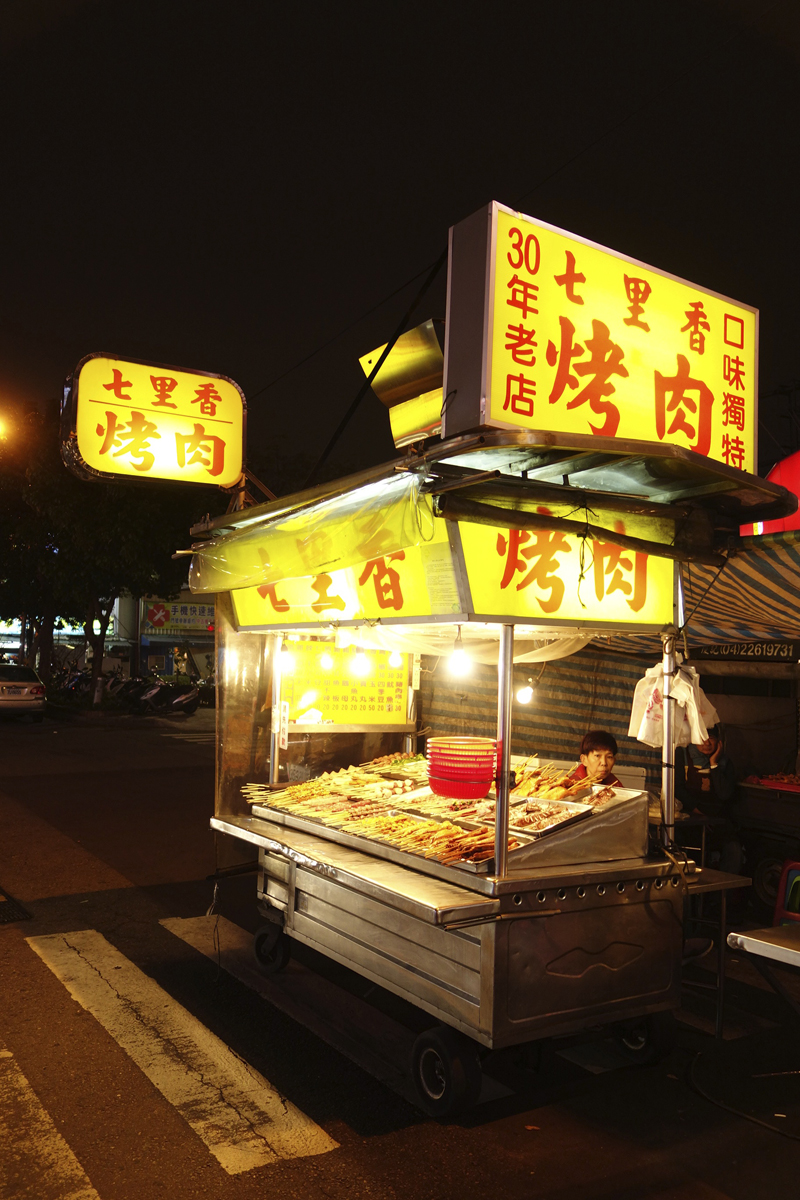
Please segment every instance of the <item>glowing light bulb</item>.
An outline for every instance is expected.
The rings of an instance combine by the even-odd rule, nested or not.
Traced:
[[[389,666],[393,668],[400,668],[403,664],[403,659],[402,654],[398,651],[393,651],[388,658]]]
[[[295,657],[288,650],[284,649],[281,652],[280,664],[282,673],[287,675],[292,674],[295,668]]]
[[[530,686],[525,686],[517,691],[517,700],[523,704],[527,704],[531,702],[533,695],[533,688]]]
[[[350,668],[352,673],[357,676],[363,677],[369,674],[371,669],[371,665],[369,657],[364,652],[358,652],[353,657],[350,664]]]
[[[329,652],[325,652],[320,656],[319,663],[321,668],[325,670],[331,670],[335,664],[332,656]]]
[[[310,706],[316,699],[318,692],[311,690],[305,693],[304,693],[299,702],[298,706],[298,710],[301,711]]]
[[[468,653],[463,648],[459,647],[453,651],[449,661],[449,669],[451,674],[458,677],[462,677],[471,671],[472,661]]]

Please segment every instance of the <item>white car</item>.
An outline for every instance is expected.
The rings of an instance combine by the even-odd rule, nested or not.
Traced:
[[[11,715],[29,714],[34,721],[42,721],[46,706],[46,689],[35,670],[29,667],[0,663],[0,716]]]

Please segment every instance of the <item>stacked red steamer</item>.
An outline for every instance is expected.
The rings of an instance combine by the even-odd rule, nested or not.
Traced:
[[[496,743],[494,739],[482,737],[444,737],[428,739],[427,749],[429,785],[433,793],[455,799],[480,799],[488,794],[495,776],[496,752]]]

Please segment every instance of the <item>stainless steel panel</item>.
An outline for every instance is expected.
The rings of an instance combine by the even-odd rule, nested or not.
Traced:
[[[576,824],[549,833],[546,838],[537,839],[509,853],[509,867],[515,870],[522,869],[532,872],[543,866],[559,866],[616,861],[645,857],[648,849],[648,801],[645,793],[637,793],[632,798],[614,803]]]
[[[479,1009],[478,1004],[415,972],[411,966],[394,962],[372,949],[296,911],[292,915],[292,923],[288,932],[333,958],[428,1011],[445,1016],[453,1023],[452,1017],[464,1028],[473,1031],[479,1029]]]
[[[353,907],[351,895],[344,889],[338,889],[338,903],[329,903],[299,889],[296,894],[296,913],[302,913],[308,920],[316,922],[353,942],[352,953],[357,957],[364,948],[395,965],[411,971],[432,983],[478,1004],[480,991],[480,972],[448,958],[447,954],[449,934],[440,929],[428,927],[429,932],[438,934],[441,940],[440,953],[432,952],[413,938],[401,937],[367,919],[362,910],[362,901]]]
[[[380,930],[386,930],[474,971],[480,971],[480,929],[463,932],[448,932],[437,926],[410,916],[394,907],[361,894],[355,902],[352,893],[344,886],[306,870],[298,870],[296,880],[299,905],[301,893],[351,911],[356,908],[360,916]]]
[[[267,878],[264,892],[270,903],[283,909],[287,908],[289,901],[289,889],[288,885],[278,880],[271,878]]]

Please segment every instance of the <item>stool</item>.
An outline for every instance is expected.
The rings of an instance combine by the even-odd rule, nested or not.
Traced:
[[[800,862],[786,861],[783,866],[773,920],[773,926],[777,926],[800,922]]]

